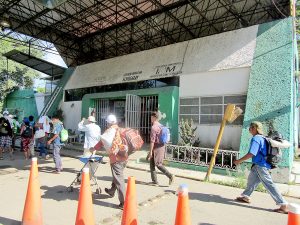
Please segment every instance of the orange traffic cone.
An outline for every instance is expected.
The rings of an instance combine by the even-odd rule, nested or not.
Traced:
[[[31,168],[26,197],[24,209],[22,219],[22,225],[42,225],[43,223],[42,217],[41,202],[41,198],[40,185],[38,179],[38,175],[37,158],[32,158]]]
[[[183,184],[182,186],[181,184],[178,190],[178,196],[177,209],[176,214],[175,225],[191,225],[190,212],[189,206],[188,189],[187,185]]]
[[[89,173],[89,168],[83,168],[82,173],[82,178],[79,196],[79,200],[78,204],[76,220],[75,225],[95,225],[94,214],[92,198],[91,191]]]
[[[288,217],[288,225],[300,225],[300,205],[292,203],[290,205],[289,203],[288,210],[289,208]]]
[[[126,193],[125,202],[123,212],[121,225],[137,225],[137,204],[136,193],[135,178],[133,177],[128,177],[128,181]]]

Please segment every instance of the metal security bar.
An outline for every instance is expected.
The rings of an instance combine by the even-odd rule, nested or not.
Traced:
[[[189,164],[192,164],[202,166],[209,166],[210,160],[212,156],[213,152],[213,149],[207,148],[196,147],[184,146],[172,145],[168,145],[167,144],[166,149],[165,159],[169,161],[178,162]],[[219,151],[216,158],[215,168],[227,169],[232,170],[236,170],[236,166],[232,162],[237,159],[239,156],[239,152],[235,151],[223,150],[219,150]]]
[[[99,99],[95,101],[96,117],[97,122],[100,127],[102,132],[104,132],[107,126],[107,124],[106,119],[110,112],[109,101],[110,100],[104,99]]]

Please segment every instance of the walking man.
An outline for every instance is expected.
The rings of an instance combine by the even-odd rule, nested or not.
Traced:
[[[107,119],[108,128],[101,137],[97,145],[92,148],[91,151],[98,150],[103,146],[109,154],[110,164],[113,178],[111,188],[105,188],[105,191],[109,196],[114,197],[116,190],[117,192],[120,203],[118,207],[123,210],[125,198],[125,188],[124,175],[123,173],[127,163],[128,155],[125,148],[128,146],[123,145],[118,125],[117,124],[117,120],[115,115],[109,115]]]
[[[150,136],[150,151],[147,157],[147,160],[150,160],[150,167],[152,183],[152,184],[156,186],[160,185],[158,183],[157,176],[155,168],[156,167],[164,174],[169,178],[169,185],[173,184],[174,179],[174,175],[173,175],[163,166],[163,162],[165,154],[165,144],[161,143],[160,144],[160,139],[161,129],[162,125],[159,122],[159,117],[160,117],[158,112],[153,112],[151,115],[151,122],[152,124]]]
[[[62,144],[60,138],[60,134],[63,128],[63,124],[62,123],[56,115],[52,117],[53,131],[54,136],[50,139],[48,140],[47,144],[50,145],[53,141],[53,157],[55,165],[56,171],[55,169],[55,173],[59,174],[62,170],[62,162],[60,154],[60,152]]]
[[[263,136],[263,128],[262,123],[255,121],[250,124],[249,131],[253,136],[250,143],[250,148],[248,153],[240,159],[234,161],[234,164],[237,165],[248,159],[252,158],[252,165],[250,173],[248,177],[247,187],[241,195],[241,196],[236,198],[237,201],[245,203],[250,203],[250,197],[252,193],[257,187],[261,182],[279,207],[273,211],[275,212],[287,214],[288,212],[287,207],[288,203],[286,201],[282,196],[275,185],[270,174],[271,165],[266,162],[267,149],[267,145],[266,141]]]
[[[9,149],[10,159],[12,160],[14,159],[13,155],[12,142],[12,138],[13,132],[10,124],[8,120],[3,117],[1,117],[0,120],[0,160],[3,160],[3,153],[5,149]],[[5,114],[4,112],[3,114]]]

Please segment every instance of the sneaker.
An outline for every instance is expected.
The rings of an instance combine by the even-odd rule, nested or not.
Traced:
[[[175,176],[173,174],[169,180],[169,185],[172,185],[174,181]]]
[[[105,191],[110,197],[114,197],[115,194],[114,193],[110,193],[112,192],[107,188],[104,189]]]
[[[120,203],[118,206],[119,209],[123,210],[124,208],[124,203]]]
[[[46,155],[45,158],[47,160],[51,157],[48,155]]]

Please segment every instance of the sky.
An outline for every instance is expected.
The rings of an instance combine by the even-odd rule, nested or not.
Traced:
[[[67,67],[67,66],[60,55],[53,54],[51,53],[47,53],[43,58],[43,59],[52,63],[58,65],[65,67]],[[41,87],[45,87],[45,80],[35,79],[34,84],[34,88]],[[40,73],[41,75],[41,77],[47,77],[44,74]]]

